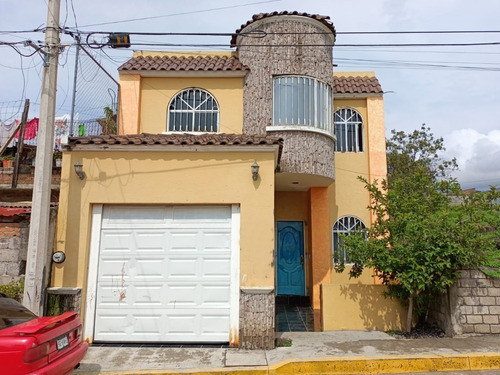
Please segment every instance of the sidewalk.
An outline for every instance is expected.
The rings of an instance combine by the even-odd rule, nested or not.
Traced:
[[[278,334],[282,341],[291,340],[291,346],[267,350],[252,351],[229,348],[213,348],[131,347],[91,346],[79,369],[75,370],[74,374],[194,374],[198,375],[261,374],[363,374],[445,371],[458,371],[500,369],[500,335],[488,335],[451,338],[396,339],[382,332],[337,331],[335,332],[290,332]]]

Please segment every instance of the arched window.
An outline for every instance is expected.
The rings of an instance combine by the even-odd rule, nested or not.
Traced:
[[[348,108],[342,108],[335,111],[334,115],[335,133],[337,138],[336,149],[337,152],[361,152],[364,150],[363,143],[363,122],[360,114],[356,110]]]
[[[336,221],[333,227],[332,234],[333,245],[332,247],[334,258],[334,263],[342,263],[346,264],[350,263],[349,254],[349,249],[346,249],[344,245],[341,237],[348,235],[352,232],[361,230],[367,228],[364,224],[359,218],[352,216],[343,216]]]
[[[219,124],[219,107],[214,97],[206,91],[198,88],[192,88],[181,91],[171,101],[168,107],[168,131],[175,132],[217,132]]]

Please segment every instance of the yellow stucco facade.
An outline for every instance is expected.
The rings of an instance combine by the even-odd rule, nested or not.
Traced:
[[[274,172],[276,160],[275,149],[264,152],[224,151],[206,152],[198,147],[197,152],[170,152],[134,150],[122,151],[81,151],[65,152],[61,181],[60,201],[57,225],[56,251],[62,251],[69,255],[63,264],[54,266],[51,284],[56,287],[81,287],[84,294],[82,302],[86,301],[85,290],[87,283],[92,220],[92,209],[94,205],[168,205],[172,204],[209,205],[239,205],[242,229],[240,236],[240,287],[274,287],[273,257],[274,253]],[[81,161],[86,176],[84,180],[79,180],[72,167],[77,161]],[[259,179],[253,182],[250,167],[256,160],[259,165]]]
[[[303,229],[305,294],[319,319],[315,324],[318,329],[381,329],[398,327],[402,311],[381,298],[369,295],[381,290],[369,270],[357,279],[349,279],[348,272],[338,274],[333,271],[332,229],[336,221],[343,216],[356,216],[368,227],[373,219],[368,208],[369,196],[358,176],[371,180],[385,178],[386,172],[383,100],[380,95],[353,95],[349,97],[334,97],[334,109],[351,108],[359,112],[363,120],[363,152],[335,152],[335,180],[330,186],[310,186],[306,189],[281,191],[275,185],[279,157],[277,144],[248,150],[241,146],[213,145],[190,145],[161,148],[136,146],[116,147],[79,146],[65,151],[62,172],[57,235],[55,251],[64,251],[68,258],[63,264],[54,266],[51,285],[57,287],[79,287],[83,290],[82,308],[88,301],[87,289],[93,221],[93,208],[97,205],[237,205],[240,211],[239,236],[239,284],[242,289],[277,291],[277,222],[301,221]],[[124,135],[144,133],[159,134],[167,132],[168,106],[173,97],[186,88],[200,88],[209,92],[215,99],[220,110],[218,133],[243,134],[245,73],[229,74],[222,72],[153,72],[133,71],[120,74],[120,97],[119,134]],[[81,181],[72,170],[76,161],[82,162],[86,177]],[[371,314],[360,320],[362,302],[370,297]],[[260,167],[258,180],[252,180],[250,168],[255,161]],[[233,56],[235,53],[213,52],[217,56]],[[373,315],[377,309],[384,312],[381,318]],[[192,53],[173,53],[177,56],[197,55]],[[144,51],[133,56],[148,56]]]
[[[225,108],[220,112],[219,127],[218,133],[241,134],[243,126],[243,93],[244,73],[239,73],[235,76],[226,74],[222,76],[213,72],[203,72],[203,74],[195,74],[191,72],[178,72],[174,75],[165,76],[149,75],[143,72],[120,74],[120,131],[124,134],[148,133],[157,134],[167,131],[167,108],[173,97],[183,90],[191,88],[201,88],[208,91],[216,100],[219,108]],[[183,52],[165,53],[155,52],[155,55],[162,56],[174,55],[180,57],[196,56],[196,54]],[[222,52],[213,52],[211,56],[232,56],[232,53]],[[144,52],[135,52],[134,57],[148,55]]]

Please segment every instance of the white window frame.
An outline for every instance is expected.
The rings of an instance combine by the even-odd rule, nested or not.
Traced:
[[[366,228],[366,226],[362,220],[355,216],[347,215],[339,218],[335,223],[332,228],[332,245],[333,261],[335,265],[341,262],[341,261],[345,264],[352,264],[349,260],[348,254],[349,250],[345,248],[341,248],[342,242],[341,235],[348,235],[354,231],[361,230]]]
[[[167,132],[170,133],[215,133],[219,132],[220,107],[216,99],[212,94],[205,90],[200,88],[189,88],[181,91],[174,96],[169,103],[167,109]],[[204,125],[199,122],[201,115],[210,116],[216,115],[215,124],[206,121],[208,117],[205,117]],[[197,94],[205,96],[204,100],[198,104],[195,103],[195,98]],[[194,99],[187,101],[183,97],[187,92],[188,96],[191,91]],[[175,119],[180,119],[181,123],[179,128],[175,130]],[[178,104],[183,108],[170,108]],[[171,123],[174,119],[174,124]],[[209,130],[206,129],[209,125]],[[204,108],[207,104],[209,106]]]
[[[295,130],[316,131],[333,137],[333,95],[331,87],[326,83],[311,77],[294,75],[282,75],[273,77],[273,115],[272,126],[267,127],[267,131],[280,130]],[[286,86],[290,86],[288,90],[282,88]]]
[[[336,152],[364,152],[364,122],[362,116],[357,110],[350,108],[338,108],[334,114],[334,122],[335,134],[337,139],[336,148]]]

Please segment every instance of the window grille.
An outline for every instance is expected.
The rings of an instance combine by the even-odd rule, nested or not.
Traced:
[[[280,76],[274,78],[273,85],[273,126],[308,126],[323,130],[332,133],[332,109],[333,105],[332,90],[327,84],[312,78],[300,76]]]
[[[219,107],[215,99],[211,94],[204,90],[196,88],[192,88],[184,90],[176,95],[171,101],[168,108],[168,131],[173,132],[218,132],[219,122]]]
[[[348,108],[342,108],[335,111],[334,117],[335,131],[337,140],[336,147],[336,151],[341,152],[363,152],[363,122],[360,114],[356,110]]]
[[[339,263],[350,264],[349,253],[349,249],[346,249],[343,243],[342,236],[348,235],[354,231],[364,230],[366,227],[362,221],[358,218],[353,216],[344,216],[336,221],[333,227],[332,234],[333,246],[332,246],[334,258],[334,263],[338,264]]]

